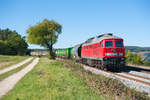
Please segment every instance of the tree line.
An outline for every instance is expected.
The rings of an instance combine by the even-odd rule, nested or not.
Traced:
[[[18,34],[15,30],[13,31],[7,28],[8,29],[0,29],[0,54],[5,55],[25,55],[27,51],[28,45],[25,40],[25,37],[20,37],[22,36]]]

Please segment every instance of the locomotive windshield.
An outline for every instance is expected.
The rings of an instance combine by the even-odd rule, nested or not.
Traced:
[[[121,41],[115,41],[115,46],[118,47],[123,47],[123,42]]]
[[[113,47],[113,42],[111,41],[106,41],[105,43],[105,47]]]

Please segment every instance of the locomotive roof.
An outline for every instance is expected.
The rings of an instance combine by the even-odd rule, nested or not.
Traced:
[[[84,42],[83,45],[87,45],[100,42],[101,41],[105,39],[123,39],[121,38],[109,33],[110,34],[103,34],[96,37],[93,37],[89,39],[86,41],[85,40],[85,44]]]

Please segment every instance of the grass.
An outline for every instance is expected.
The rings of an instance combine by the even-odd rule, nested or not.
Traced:
[[[9,71],[0,75],[0,81],[9,76],[19,71],[24,68],[31,63],[34,59],[32,59],[32,60],[17,68]]]
[[[102,75],[98,75],[94,74],[89,71],[84,70],[81,64],[78,64],[73,61],[69,60],[59,60],[64,63],[64,67],[65,66],[69,69],[85,83],[88,87],[90,89],[94,92],[103,96],[105,99],[110,100],[150,100],[150,97],[145,93],[137,92],[136,90],[132,89],[129,88],[125,86],[125,85],[118,81],[114,79],[109,78]]]
[[[92,90],[88,89],[87,85],[71,71],[68,68],[64,67],[63,62],[51,60],[49,60],[46,58],[41,58],[39,62],[32,71],[27,74],[14,88],[14,89],[10,91],[7,95],[6,95],[0,100],[100,100],[104,99],[99,95],[93,92]]]
[[[10,66],[18,63],[28,58],[30,56],[12,56],[0,55],[0,63],[5,63],[6,62],[8,64],[4,65],[1,66],[0,64],[0,69],[2,69]]]

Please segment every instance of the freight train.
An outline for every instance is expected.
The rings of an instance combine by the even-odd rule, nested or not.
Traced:
[[[70,58],[74,59],[78,62],[80,62],[84,64],[106,70],[119,70],[125,66],[125,50],[124,46],[123,39],[114,35],[109,33],[110,34],[104,34],[94,37],[91,38],[84,42],[73,47],[62,49],[55,49],[56,57],[66,58],[70,59]]]

